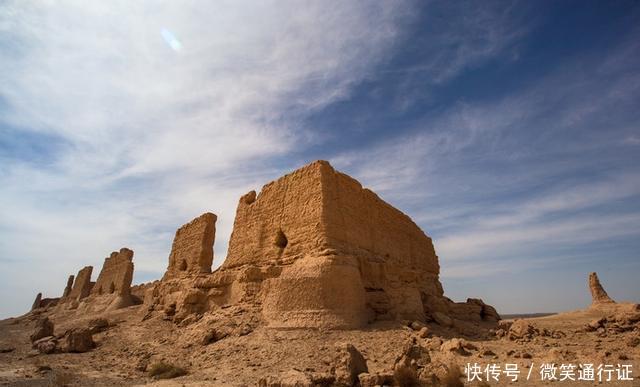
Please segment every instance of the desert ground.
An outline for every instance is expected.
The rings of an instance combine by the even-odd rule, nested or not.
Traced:
[[[352,344],[365,358],[368,373],[359,377],[365,383],[369,374],[385,378],[389,384],[398,385],[400,381],[394,379],[394,367],[410,342],[421,349],[416,362],[444,380],[434,380],[433,385],[510,385],[543,385],[552,384],[634,386],[640,385],[637,373],[640,366],[640,312],[634,304],[616,304],[538,318],[518,320],[516,324],[525,328],[516,330],[513,325],[503,333],[489,330],[471,337],[433,323],[410,326],[410,322],[379,322],[360,330],[273,329],[262,327],[255,310],[236,306],[205,314],[199,319],[176,325],[161,313],[149,313],[143,304],[97,315],[76,316],[75,311],[40,311],[0,322],[0,383],[9,386],[120,386],[143,385],[166,386],[218,386],[288,385],[305,385],[309,381],[318,385],[331,385],[336,369],[345,366],[340,359],[343,344]],[[55,326],[55,334],[59,335],[71,328],[92,326],[91,321],[99,317],[108,320],[108,326],[93,334],[95,349],[82,353],[61,353],[43,354],[32,348],[29,338],[36,320],[47,314]],[[619,381],[615,372],[610,382],[540,381],[540,366],[544,363],[563,364],[632,365],[634,381]],[[507,363],[517,363],[520,374],[519,381],[506,380],[504,372],[497,381],[486,382],[486,372],[482,374],[482,382],[468,382],[464,367],[475,362],[483,368],[494,363],[503,369]],[[169,380],[158,380],[149,375],[150,367],[159,361],[184,368],[187,375]],[[460,374],[459,383],[445,378],[453,367],[458,367]],[[499,326],[506,327],[514,320],[502,320]],[[588,325],[598,321],[601,326],[594,330]],[[524,379],[530,367],[532,371],[529,381]]]

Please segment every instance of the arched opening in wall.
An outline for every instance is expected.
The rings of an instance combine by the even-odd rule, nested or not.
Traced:
[[[186,271],[187,269],[187,265],[186,260],[182,260],[179,266],[179,270],[182,271]]]
[[[112,292],[113,294],[115,290],[115,286],[113,282],[110,284],[109,291],[110,295]]]
[[[274,242],[275,245],[280,248],[283,249],[287,246],[288,242],[288,240],[286,236],[282,230],[280,228],[276,234],[276,236]]]

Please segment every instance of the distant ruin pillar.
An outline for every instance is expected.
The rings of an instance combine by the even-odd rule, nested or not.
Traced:
[[[611,299],[603,288],[598,278],[597,273],[593,272],[589,276],[589,286],[592,296],[592,304],[610,303],[615,302]]]
[[[91,277],[93,268],[92,266],[86,266],[80,270],[75,278],[75,281],[70,292],[69,291],[68,297],[79,301],[80,300],[87,297],[90,294],[93,284],[91,281]]]
[[[40,307],[41,302],[42,298],[42,293],[38,293],[36,297],[32,306],[31,310],[34,310]]]
[[[75,276],[74,275],[70,275],[68,278],[68,280],[62,296],[64,298],[66,298],[70,293],[72,289]]]

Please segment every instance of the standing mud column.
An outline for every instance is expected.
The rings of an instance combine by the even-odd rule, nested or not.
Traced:
[[[69,295],[72,289],[75,276],[74,275],[70,275],[67,282],[66,286],[64,290],[63,295],[62,297],[65,298]]]
[[[42,293],[38,293],[34,302],[32,305],[31,310],[34,310],[40,307],[41,302],[42,298]]]
[[[589,276],[589,286],[592,296],[592,304],[615,303],[608,295],[601,285],[596,272],[592,272]]]
[[[68,296],[70,298],[78,301],[89,296],[93,285],[91,282],[91,276],[93,268],[92,266],[86,266],[78,272],[73,286]]]

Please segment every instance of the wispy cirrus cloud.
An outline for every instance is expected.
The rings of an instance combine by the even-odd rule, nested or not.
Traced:
[[[135,250],[136,273],[162,275],[174,230],[181,224],[206,210],[219,214],[216,265],[224,258],[238,197],[294,166],[295,160],[282,162],[282,156],[322,140],[322,135],[300,125],[301,118],[349,95],[351,88],[375,67],[402,33],[403,22],[411,19],[409,2],[377,3],[313,2],[301,7],[293,2],[236,2],[232,3],[124,1],[102,3],[5,1],[0,6],[0,160],[0,177],[2,206],[0,256],[17,258],[10,264],[2,260],[2,295],[19,291],[20,295],[0,312],[4,315],[26,309],[37,289],[54,296],[68,274],[89,263],[99,267],[105,255],[125,244]],[[37,287],[24,281],[24,271],[45,279]]]
[[[638,58],[628,61],[629,45],[635,45],[634,40],[627,40],[600,58],[582,58],[564,65],[526,88],[486,102],[459,102],[440,114],[421,118],[408,133],[365,149],[342,152],[331,159],[340,167],[359,177],[390,202],[396,203],[412,215],[435,240],[445,278],[467,278],[507,271],[512,272],[556,263],[571,250],[640,235],[640,208],[631,204],[640,197],[640,176],[637,172],[637,156],[631,142],[619,140],[633,138],[639,129],[636,123],[640,116],[633,102],[640,98],[639,76],[632,68],[639,63]],[[594,66],[588,69],[579,64],[586,59]]]
[[[567,16],[562,5],[514,2],[415,2],[373,3],[318,1],[301,5],[295,2],[171,3],[117,1],[103,4],[66,1],[55,3],[10,0],[0,4],[0,233],[0,296],[21,294],[0,310],[5,315],[27,309],[33,293],[59,294],[68,274],[89,263],[97,267],[108,252],[125,244],[135,250],[136,282],[158,278],[164,268],[175,228],[206,210],[218,213],[215,266],[224,258],[238,196],[315,158],[328,159],[416,219],[433,238],[441,258],[445,287],[453,298],[463,296],[467,285],[519,272],[544,271],[549,286],[551,267],[586,263],[607,269],[597,257],[605,253],[620,267],[630,267],[638,221],[637,101],[640,96],[638,31],[632,15],[594,22],[589,6]],[[500,307],[519,304],[514,292],[499,291],[508,281],[478,287]],[[25,280],[26,271],[45,280],[37,285]],[[580,48],[580,38],[591,39]]]

